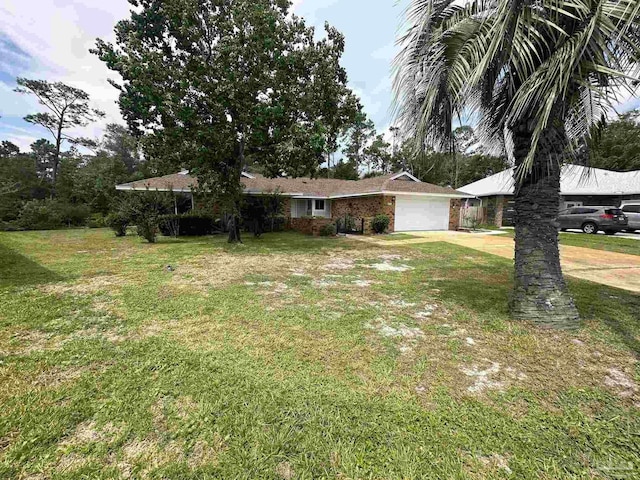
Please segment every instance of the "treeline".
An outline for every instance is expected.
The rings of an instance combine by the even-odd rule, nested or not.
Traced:
[[[55,145],[46,139],[41,139],[31,144],[30,151],[24,152],[9,141],[1,141],[0,146],[0,229],[6,230],[25,229],[48,229],[72,226],[85,226],[99,227],[104,226],[104,220],[120,193],[114,189],[116,184],[156,175],[160,172],[143,159],[138,141],[128,133],[127,128],[117,124],[108,124],[103,139],[92,143],[93,154],[81,154],[78,148],[74,146],[60,154],[59,161],[55,161]]]
[[[333,165],[320,171],[318,176],[323,177],[355,180],[361,177],[372,177],[400,171],[408,171],[424,182],[457,188],[503,170],[510,167],[507,157],[490,155],[484,152],[471,126],[462,126],[455,130],[455,147],[453,152],[438,152],[433,150],[417,148],[414,142],[397,140],[387,141],[383,135],[377,133],[372,122],[362,116],[344,131],[342,157]],[[392,128],[391,132],[393,136],[397,132]]]

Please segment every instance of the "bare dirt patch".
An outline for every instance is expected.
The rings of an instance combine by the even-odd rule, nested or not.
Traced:
[[[275,469],[277,476],[283,480],[292,480],[295,476],[295,472],[289,462],[284,461],[278,464]]]
[[[87,366],[63,368],[56,367],[54,368],[45,370],[39,373],[32,383],[32,385],[39,387],[52,388],[57,388],[67,383],[75,381],[88,372],[97,373],[105,370],[106,366],[98,363]]]
[[[85,445],[91,443],[110,443],[117,439],[117,436],[122,432],[121,428],[116,426],[112,423],[108,423],[100,427],[94,420],[90,420],[78,424],[74,432],[63,440],[60,444],[60,447],[79,446]]]
[[[416,312],[413,314],[414,318],[419,319],[424,319],[432,317],[437,307],[437,305],[431,304],[426,304],[420,311]]]
[[[75,452],[70,452],[72,453],[65,454],[61,456],[55,468],[58,472],[62,473],[71,472],[78,469],[83,467],[88,463],[88,459],[86,457]]]
[[[107,292],[119,287],[124,284],[128,283],[126,277],[115,275],[102,275],[91,277],[84,277],[75,283],[57,283],[47,284],[39,287],[42,292],[49,294],[55,294],[59,295],[66,294],[84,295],[97,293],[102,291]]]
[[[188,418],[194,414],[199,410],[199,404],[190,396],[182,396],[177,398],[173,404],[176,414],[180,419],[184,420]]]
[[[395,339],[399,341],[398,349],[403,353],[407,353],[411,352],[419,340],[425,337],[424,333],[420,328],[414,327],[410,327],[404,324],[400,324],[393,326],[389,324],[383,319],[377,319],[379,320],[366,325],[366,328],[373,330],[379,335],[383,337]]]
[[[355,269],[355,261],[351,258],[335,258],[331,262],[324,265],[322,267],[323,270],[333,271],[350,270]]]
[[[330,279],[320,279],[318,280],[314,280],[313,282],[313,286],[317,288],[323,288],[332,287],[338,285],[338,282],[334,280]]]
[[[218,464],[220,454],[224,452],[226,448],[223,439],[219,436],[217,434],[213,441],[199,440],[194,444],[188,459],[188,465],[193,469],[201,467],[205,465]]]
[[[372,285],[376,283],[375,281],[369,280],[357,279],[359,280],[353,280],[351,283],[357,287],[364,288],[370,287]]]
[[[607,374],[604,379],[604,384],[611,389],[615,391],[618,396],[625,398],[630,398],[637,394],[639,389],[637,384],[632,379],[619,369],[615,368],[609,368]]]
[[[393,261],[405,260],[402,255],[398,254],[383,254],[378,256],[380,259],[386,262]]]
[[[470,367],[461,368],[461,372],[472,379],[473,379],[473,384],[466,388],[468,392],[475,393],[480,393],[486,390],[503,390],[505,386],[504,382],[496,380],[495,377],[500,373],[501,367],[499,363],[490,361],[490,365],[485,368],[481,368],[477,364]]]
[[[0,355],[10,356],[11,355],[25,356],[37,352],[61,349],[68,337],[63,335],[59,335],[49,332],[45,332],[38,330],[24,330],[12,331],[6,330],[0,334],[0,345],[4,345],[0,350]]]
[[[188,260],[176,266],[175,271],[171,273],[170,285],[180,288],[181,287],[195,288],[201,291],[205,291],[212,287],[219,287],[241,282],[248,273],[255,275],[266,275],[277,278],[287,276],[293,262],[298,271],[302,272],[310,270],[316,270],[319,264],[324,260],[324,256],[294,256],[282,254],[258,255],[232,255],[224,253],[214,255],[205,255]]]
[[[408,265],[402,264],[395,265],[387,261],[380,263],[375,263],[367,266],[379,271],[388,272],[405,272],[414,269]]]
[[[627,373],[633,370],[636,361],[628,352],[613,349],[586,337],[581,337],[580,343],[575,342],[575,336],[564,332],[545,331],[523,324],[506,324],[504,330],[485,331],[471,320],[460,324],[453,316],[443,323],[435,313],[434,317],[422,318],[418,324],[425,334],[424,338],[414,346],[414,357],[428,359],[430,367],[413,386],[425,387],[426,391],[433,391],[435,386],[445,386],[454,396],[461,397],[469,395],[486,398],[492,392],[505,390],[515,387],[534,392],[545,392],[540,401],[550,408],[554,408],[556,395],[570,388],[584,388],[609,389],[625,400],[640,406],[640,392],[632,374]],[[521,406],[514,404],[512,413],[517,416],[521,414]],[[401,366],[410,370],[412,365]]]
[[[387,302],[387,305],[401,309],[413,308],[417,305],[416,303],[408,302],[402,299],[392,299]]]
[[[508,458],[504,456],[499,454],[494,453],[488,456],[481,456],[477,458],[483,466],[489,469],[494,471],[499,470],[503,470],[507,475],[511,475],[513,472],[509,466],[509,462]]]

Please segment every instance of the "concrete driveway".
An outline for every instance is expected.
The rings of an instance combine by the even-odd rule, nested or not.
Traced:
[[[635,292],[640,293],[640,255],[632,255],[580,247],[560,245],[560,249],[563,272],[569,276]],[[394,246],[418,244],[432,242],[446,242],[454,244],[510,259],[514,258],[514,242],[513,238],[503,235],[442,231],[444,232],[410,232],[411,235],[418,238],[392,240],[387,237],[383,240],[375,237],[352,237],[359,240],[384,246]]]

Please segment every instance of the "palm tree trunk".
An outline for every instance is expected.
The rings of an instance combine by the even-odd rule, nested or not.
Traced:
[[[560,198],[560,174],[565,138],[563,129],[556,127],[549,127],[535,157],[532,170],[524,177],[519,185],[516,177],[515,202],[515,268],[514,289],[511,304],[512,316],[516,319],[531,321],[541,326],[565,329],[577,328],[579,324],[579,315],[567,288],[561,269],[558,242],[558,227],[557,220]],[[528,129],[522,128],[514,132],[514,153],[517,167],[522,164],[530,147],[531,136]]]

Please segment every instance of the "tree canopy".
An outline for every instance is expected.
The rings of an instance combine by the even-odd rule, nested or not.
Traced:
[[[289,13],[289,2],[281,0],[140,0],[130,18],[116,24],[116,45],[99,40],[95,51],[108,67],[121,75],[123,82],[119,85],[121,110],[131,129],[145,135],[145,147],[150,157],[162,157],[176,166],[188,167],[198,178],[201,189],[216,197],[217,202],[234,216],[239,213],[239,201],[242,191],[240,173],[249,161],[258,164],[268,176],[284,175],[297,176],[315,174],[339,121],[340,105],[352,101],[346,86],[346,74],[336,66],[344,46],[341,35],[327,25],[327,39],[316,43],[313,29],[306,26],[303,20]],[[230,235],[230,242],[239,239],[239,231]]]
[[[598,139],[589,149],[589,165],[594,167],[617,171],[627,171],[640,170],[640,126],[639,121],[640,111],[636,110],[621,114],[619,118],[607,124],[603,129]]]
[[[61,82],[51,82],[44,80],[37,80],[22,78],[17,78],[18,87],[14,91],[23,94],[35,95],[40,104],[44,106],[48,111],[28,115],[23,119],[28,122],[45,128],[50,132],[55,142],[50,168],[51,181],[55,190],[62,142],[66,140],[73,142],[79,140],[67,135],[66,130],[76,127],[82,127],[103,117],[104,112],[90,107],[89,103],[90,97],[85,91],[65,84]]]

